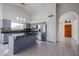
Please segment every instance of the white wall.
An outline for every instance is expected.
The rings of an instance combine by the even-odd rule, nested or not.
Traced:
[[[36,14],[37,15],[32,16],[32,23],[36,23],[45,22],[47,23],[47,41],[57,42],[56,41],[56,4],[49,4],[46,8],[45,10],[41,10],[40,13]],[[49,18],[48,15],[55,15],[53,17]]]
[[[2,20],[2,4],[0,2],[0,28],[2,28],[2,23],[1,18]],[[0,34],[0,42],[1,44],[1,40],[2,36],[1,38],[1,33]],[[1,30],[0,31],[1,32]]]
[[[2,14],[3,18],[2,16],[3,19],[7,19],[11,20],[16,21],[17,16],[18,17],[22,17],[24,19],[25,18],[27,23],[28,22],[30,21],[30,14],[20,6],[10,4],[4,3],[2,5]]]
[[[0,3],[0,19],[2,19],[2,3]]]
[[[78,44],[78,20],[74,21],[72,25],[73,27],[73,37],[74,41]]]

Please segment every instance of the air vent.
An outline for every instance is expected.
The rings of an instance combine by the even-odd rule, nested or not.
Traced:
[[[27,4],[23,3],[19,3],[23,6],[25,6]]]
[[[50,15],[47,17],[53,17],[55,15]]]

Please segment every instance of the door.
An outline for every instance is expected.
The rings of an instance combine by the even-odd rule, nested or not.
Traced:
[[[64,27],[65,33],[64,31],[65,37],[72,37],[72,25],[71,24],[68,24],[64,25]]]

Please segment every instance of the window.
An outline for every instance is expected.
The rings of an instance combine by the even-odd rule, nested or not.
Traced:
[[[17,30],[22,29],[24,28],[22,27],[24,27],[22,23],[19,23],[11,22],[11,29],[15,30],[19,29]]]

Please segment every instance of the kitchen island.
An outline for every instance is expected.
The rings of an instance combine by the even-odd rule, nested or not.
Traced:
[[[23,50],[32,46],[36,44],[36,35],[32,33],[28,34],[24,35],[26,34],[14,34],[10,36],[9,37],[9,49],[11,55],[12,53],[12,55],[17,53]]]
[[[12,31],[8,30],[9,31],[4,30],[0,32],[3,33],[10,34],[9,39],[9,43],[8,41],[9,47],[9,53],[12,55],[19,53],[21,51],[34,45],[36,45],[36,32],[38,31],[34,31],[20,30],[10,30]]]

